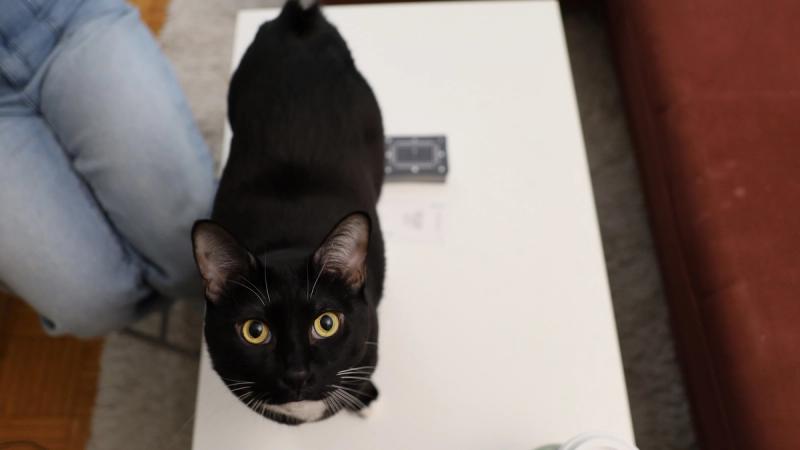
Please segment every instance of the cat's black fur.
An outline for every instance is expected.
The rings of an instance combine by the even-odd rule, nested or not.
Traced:
[[[306,420],[277,410],[273,406],[302,401],[325,401],[324,418],[343,408],[357,410],[370,403],[378,394],[369,379],[376,365],[378,328],[376,308],[383,292],[384,254],[382,235],[375,208],[383,181],[384,140],[380,110],[370,87],[357,70],[344,40],[315,5],[305,11],[295,0],[289,0],[278,18],[262,25],[232,78],[228,97],[229,119],[233,133],[230,156],[217,192],[211,221],[198,221],[193,231],[195,255],[206,286],[207,304],[205,334],[214,368],[233,392],[257,412],[278,421],[295,425]],[[311,330],[313,320],[326,310],[342,315],[339,333],[327,339],[314,339]],[[247,319],[264,320],[273,335],[267,344],[253,345],[244,341],[240,328]]]

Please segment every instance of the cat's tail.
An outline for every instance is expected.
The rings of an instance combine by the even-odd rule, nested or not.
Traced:
[[[295,1],[296,1],[303,10],[309,10],[315,8],[319,8],[319,0],[289,0],[290,2]]]
[[[302,32],[312,26],[317,19],[321,16],[320,9],[319,0],[288,0],[285,4],[280,15],[280,19],[288,23],[291,29]]]

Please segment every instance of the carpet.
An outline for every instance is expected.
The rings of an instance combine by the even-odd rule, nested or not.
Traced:
[[[600,227],[635,433],[638,446],[643,450],[692,450],[698,448],[691,421],[691,414],[675,352],[669,324],[669,316],[640,181],[607,35],[605,17],[597,6],[563,7],[564,24]]]
[[[642,450],[696,450],[689,410],[669,328],[668,314],[619,90],[607,41],[604,17],[589,5],[565,9],[564,21],[598,213],[637,442]],[[101,360],[101,371],[89,450],[127,449],[182,450],[190,448],[198,358],[159,347],[125,333],[108,337]],[[161,38],[163,48],[173,63],[204,137],[217,157],[221,147],[234,22],[238,9],[281,5],[283,0],[173,0]],[[198,300],[179,302],[171,310],[167,327],[169,343],[198,352],[202,314]],[[159,316],[152,316],[135,327],[139,332],[155,334],[161,326]]]

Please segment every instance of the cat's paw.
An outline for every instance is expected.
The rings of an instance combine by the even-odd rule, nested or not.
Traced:
[[[355,414],[364,419],[368,419],[376,415],[376,411],[380,408],[380,402],[372,402],[370,405],[355,412]]]

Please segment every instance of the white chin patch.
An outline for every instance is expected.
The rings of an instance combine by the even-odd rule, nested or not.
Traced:
[[[305,401],[293,402],[277,405],[266,405],[266,409],[287,416],[292,417],[305,422],[312,422],[321,419],[325,413],[327,408],[325,404],[321,399],[317,401]]]

